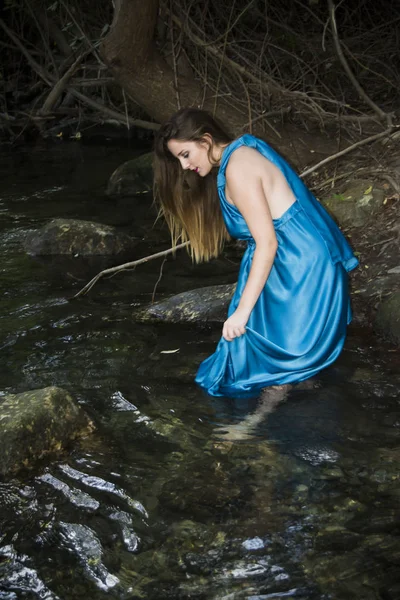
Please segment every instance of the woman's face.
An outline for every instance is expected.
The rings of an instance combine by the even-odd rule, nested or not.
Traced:
[[[203,177],[207,175],[210,172],[214,165],[210,162],[209,155],[209,145],[206,141],[202,142],[192,141],[185,141],[174,139],[170,139],[167,144],[168,148],[172,155],[179,160],[183,169],[188,169],[194,171],[199,175]]]

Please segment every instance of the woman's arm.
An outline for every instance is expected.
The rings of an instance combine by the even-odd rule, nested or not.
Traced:
[[[231,157],[226,174],[226,196],[239,210],[245,219],[256,244],[249,276],[236,311],[225,321],[222,334],[225,339],[229,341],[245,333],[245,326],[270,273],[278,246],[268,201],[264,190],[273,188],[273,169],[269,170],[264,160],[254,159],[254,152],[244,148],[241,153],[237,152]]]

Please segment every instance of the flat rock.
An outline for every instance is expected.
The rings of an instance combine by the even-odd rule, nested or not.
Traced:
[[[174,323],[191,323],[195,322],[210,323],[220,323],[225,320],[229,303],[232,297],[236,284],[228,284],[224,285],[210,286],[178,294],[167,299],[148,306],[135,312],[134,318],[141,321],[160,321]]]

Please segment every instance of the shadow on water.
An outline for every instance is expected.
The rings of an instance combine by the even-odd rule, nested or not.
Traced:
[[[150,301],[161,263],[147,265],[98,284],[88,296],[79,301],[68,301],[94,274],[114,261],[71,259],[36,260],[25,255],[21,243],[25,234],[55,216],[84,218],[119,225],[142,240],[135,257],[165,247],[166,233],[153,231],[150,198],[114,204],[103,195],[107,179],[117,165],[129,158],[128,151],[70,145],[2,153],[0,203],[2,218],[0,234],[2,291],[0,320],[2,363],[0,382],[1,395],[57,384],[69,390],[95,421],[96,431],[57,461],[39,464],[36,470],[0,484],[0,599],[77,599],[84,598],[233,600],[238,599],[331,599],[394,600],[400,598],[399,440],[400,436],[398,354],[353,329],[340,359],[306,390],[295,387],[273,412],[262,412],[262,400],[240,401],[206,398],[192,382],[197,364],[213,350],[219,331],[192,327],[143,325],[132,322],[132,309]],[[211,264],[194,268],[183,254],[167,261],[156,296],[235,279],[236,265],[225,256]],[[237,425],[245,435],[225,435]]]

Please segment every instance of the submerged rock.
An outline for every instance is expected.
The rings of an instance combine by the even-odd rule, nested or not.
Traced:
[[[229,303],[232,297],[236,284],[227,284],[206,287],[178,294],[167,299],[148,306],[134,313],[134,318],[141,321],[161,321],[174,323],[185,322],[212,322],[221,323],[226,319],[226,315]]]
[[[148,193],[152,190],[153,182],[153,153],[148,153],[136,158],[128,161],[119,166],[110,177],[106,191],[106,193],[109,197],[118,198],[129,196],[134,196],[138,194]]]
[[[91,431],[92,425],[88,418],[82,410],[73,400],[67,391],[56,387],[50,387],[17,394],[6,395],[0,402],[0,474],[4,475],[15,472],[23,467],[30,467],[34,461],[47,455],[60,453],[67,446],[70,441]]]
[[[398,344],[400,344],[400,291],[397,291],[382,302],[378,308],[375,323],[375,328],[384,336]]]
[[[345,188],[341,193],[337,193],[325,200],[324,204],[341,226],[349,225],[353,227],[361,227],[381,208],[384,198],[384,191],[369,181],[365,180],[361,181],[354,181]]]
[[[40,231],[32,231],[26,237],[24,244],[25,250],[30,254],[35,256],[42,255],[71,255],[75,256],[112,255],[129,252],[136,244],[135,240],[129,236],[120,232],[114,227],[93,222],[74,219],[55,219],[46,224]]]
[[[119,579],[108,571],[102,562],[102,556],[103,552],[101,543],[97,536],[88,526],[74,523],[60,522],[61,538],[64,544],[76,557],[82,566],[85,574],[88,578],[94,581],[98,588],[107,592],[119,583]]]

